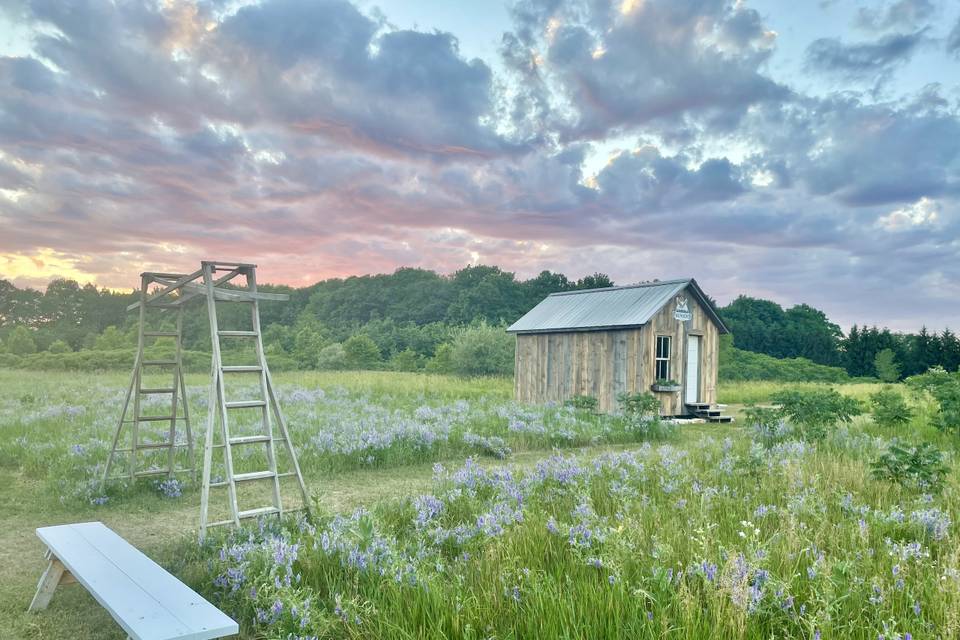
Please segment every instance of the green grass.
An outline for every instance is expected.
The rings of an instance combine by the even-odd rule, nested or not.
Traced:
[[[101,495],[96,482],[127,381],[123,374],[0,372],[0,549],[0,617],[10,638],[123,638],[107,614],[79,587],[62,588],[47,612],[24,614],[43,564],[35,526],[83,520],[102,520],[241,621],[243,638],[331,637],[336,638],[771,638],[837,638],[956,637],[960,631],[960,554],[954,525],[960,517],[955,439],[930,427],[930,402],[910,397],[918,416],[896,434],[862,416],[817,444],[788,442],[768,450],[757,444],[743,425],[688,424],[671,436],[633,432],[620,420],[558,409],[514,406],[511,381],[393,373],[288,373],[275,376],[314,500],[314,519],[240,533],[221,532],[199,547],[195,541],[199,496],[191,482],[178,499],[164,498],[150,482],[110,487],[104,506],[89,503]],[[946,451],[951,467],[944,492],[932,496],[872,479],[867,465],[893,436],[933,441]],[[721,403],[767,402],[783,383],[720,384]],[[195,425],[203,425],[206,376],[195,374],[188,379]],[[502,439],[513,453],[499,461],[465,435]],[[837,385],[842,392],[865,400],[879,385]]]

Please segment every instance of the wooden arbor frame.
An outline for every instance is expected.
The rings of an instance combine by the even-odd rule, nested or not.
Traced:
[[[182,471],[195,474],[194,447],[185,392],[182,357],[183,307],[196,297],[206,299],[211,333],[212,359],[207,422],[205,429],[201,502],[200,535],[204,537],[208,527],[231,524],[239,526],[241,519],[283,513],[279,479],[283,477],[296,477],[305,507],[309,504],[307,491],[275,392],[263,349],[259,312],[259,300],[289,300],[288,295],[258,292],[254,264],[202,261],[200,270],[187,274],[147,272],[141,274],[140,301],[129,306],[128,310],[139,309],[138,348],[130,383],[103,476],[103,482],[113,479],[134,479],[141,476],[165,475],[169,478]],[[252,330],[219,330],[216,302],[250,304]],[[270,505],[244,510],[238,507],[237,484],[262,480],[271,484],[272,499]],[[258,374],[260,399],[227,400],[224,379],[227,374]],[[221,353],[222,338],[252,339],[257,362],[243,365],[224,365]],[[268,468],[262,472],[234,473],[233,448],[264,446]],[[228,414],[233,409],[259,409],[261,418],[257,434],[231,437]],[[208,522],[210,488],[226,487],[231,518],[215,522]],[[173,359],[149,360],[144,358],[145,340],[154,337],[174,338],[174,355]],[[147,329],[147,312],[152,309],[176,312],[176,331],[153,331]],[[141,397],[159,394],[171,396],[170,414],[161,416],[142,415]],[[141,422],[169,422],[167,440],[159,443],[140,441]],[[172,374],[172,384],[162,387],[143,387],[144,367],[167,367]],[[168,451],[166,468],[138,469],[138,452],[159,449]],[[222,449],[226,477],[211,482],[214,449]],[[128,468],[125,475],[110,476],[115,456],[129,453]],[[291,470],[280,474],[277,466],[276,443],[283,443]],[[187,447],[190,463],[189,468],[175,468],[175,450]],[[130,447],[120,446],[125,426],[130,426]],[[187,441],[177,442],[177,426],[182,421]],[[246,277],[246,285],[238,288],[233,281],[240,276]],[[274,435],[274,420],[279,432]],[[229,282],[232,288],[222,288]]]

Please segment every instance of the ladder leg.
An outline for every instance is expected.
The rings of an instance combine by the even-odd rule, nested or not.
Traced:
[[[129,462],[129,477],[132,482],[135,478],[137,462],[136,457],[139,441],[139,427],[141,412],[141,395],[139,390],[143,388],[142,379],[142,367],[144,347],[144,333],[146,302],[149,284],[147,277],[142,275],[141,280],[138,335],[137,360],[141,364],[136,371],[136,392],[134,396],[134,414],[132,424],[132,439]]]
[[[309,496],[301,471],[297,457],[291,441],[285,420],[283,416],[276,398],[270,373],[265,365],[264,370],[268,393],[270,398],[270,403],[280,429],[286,450],[291,462],[301,493],[305,510],[310,513],[310,503]]]
[[[278,515],[282,515],[283,511],[273,431],[272,419],[270,406],[271,402],[267,389],[267,380],[266,376],[267,368],[262,341],[262,337],[259,314],[259,305],[255,297],[251,308],[251,325],[255,335],[255,351],[257,360],[260,367],[259,382],[261,396],[265,403],[262,409],[262,430],[270,439],[267,443],[266,449],[268,468],[273,473],[272,482],[273,506],[277,509]],[[248,286],[253,293],[257,293],[257,286],[255,272],[252,268],[247,274]]]
[[[216,415],[214,402],[217,394],[217,378],[219,374],[214,361],[211,367],[211,380],[209,394],[208,413],[206,425],[203,464],[203,470],[201,496],[200,536],[201,543],[205,537],[208,519],[209,498],[212,461],[214,425]]]
[[[135,359],[134,367],[131,373],[130,383],[127,390],[121,414],[113,439],[110,452],[105,467],[101,484],[101,490],[104,489],[110,472],[115,454],[122,432],[130,402],[131,396],[134,390],[137,379],[137,374],[140,364],[140,358],[138,353]]]

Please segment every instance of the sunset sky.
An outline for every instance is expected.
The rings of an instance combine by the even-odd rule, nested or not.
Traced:
[[[94,0],[0,0],[0,277],[38,288],[59,275],[114,288],[133,287],[141,270],[189,270],[204,258],[257,262],[261,280],[302,286],[323,278],[420,266],[448,273],[469,263],[496,264],[525,278],[547,268],[575,278],[600,270],[621,284],[652,278],[693,277],[723,304],[739,293],[820,307],[842,326],[867,322],[902,329],[960,327],[960,3],[950,0],[855,1],[851,0],[676,0],[464,2],[449,0],[316,0],[107,2]]]

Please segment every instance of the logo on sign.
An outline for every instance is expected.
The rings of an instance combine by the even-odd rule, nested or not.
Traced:
[[[676,299],[676,305],[674,313],[674,318],[679,321],[687,321],[691,320],[693,316],[688,307],[688,300],[684,297],[678,296]]]

